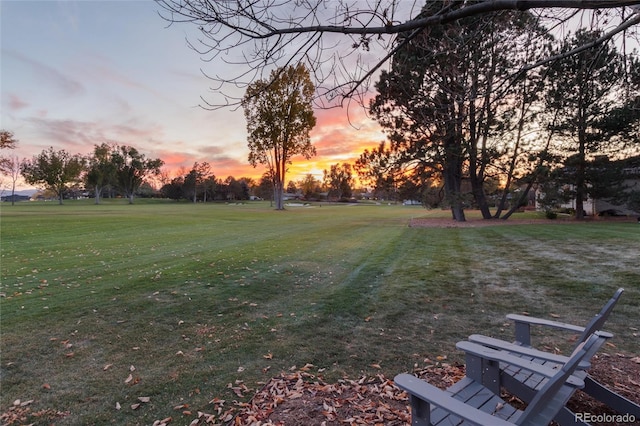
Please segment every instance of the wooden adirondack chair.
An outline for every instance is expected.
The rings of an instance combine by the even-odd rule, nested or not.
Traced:
[[[509,425],[538,426],[547,425],[561,409],[576,389],[583,387],[584,382],[572,375],[594,345],[601,345],[606,338],[596,332],[577,348],[567,362],[559,369],[552,369],[528,360],[470,342],[459,342],[456,346],[466,352],[467,369],[465,378],[443,391],[414,376],[407,374],[400,374],[394,379],[397,386],[410,394],[412,426],[459,425],[504,426]],[[524,411],[518,410],[500,398],[494,390],[501,387],[498,362],[509,362],[538,373],[548,378],[545,384],[536,394]]]
[[[595,330],[601,330],[624,290],[620,288],[604,306],[599,313],[594,316],[585,327],[544,319],[513,314],[506,316],[515,322],[515,339],[514,343],[479,335],[471,335],[468,340],[498,350],[502,350],[549,367],[554,368],[567,362],[568,357],[537,350],[531,347],[531,325],[555,328],[581,334],[575,346],[582,344]],[[500,370],[503,377],[501,382],[507,391],[526,401],[530,401],[545,383],[545,378],[538,374],[527,371],[522,371],[519,367],[505,363],[501,363]],[[584,392],[622,414],[633,414],[636,418],[640,418],[640,406],[607,388],[588,375],[587,370],[583,364],[574,374],[585,381]],[[557,416],[555,420],[564,425],[587,424],[576,419],[575,415],[565,406]],[[584,360],[589,360],[598,351],[601,346],[594,345]],[[606,338],[612,337],[611,333],[601,332],[602,336]]]

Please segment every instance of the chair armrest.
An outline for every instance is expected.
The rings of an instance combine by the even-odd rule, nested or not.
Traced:
[[[493,349],[506,351],[537,359],[539,360],[548,361],[560,364],[565,364],[569,359],[569,357],[555,354],[538,350],[533,348],[512,343],[502,340],[477,334],[473,334],[467,339],[470,341]],[[583,370],[590,368],[590,362],[584,360],[579,363],[578,369]]]
[[[567,323],[564,323],[557,321],[539,318],[516,314],[509,314],[505,317],[516,322],[517,322],[550,327],[562,329],[575,332],[580,333],[584,332],[585,328],[583,327]]]
[[[580,333],[584,332],[585,328],[583,327],[561,322],[515,314],[508,314],[507,319],[513,320],[515,324],[515,341],[526,346],[531,346],[531,334],[530,325],[536,325],[550,327]]]
[[[513,426],[513,424],[504,420],[481,411],[464,403],[454,398],[449,394],[412,375],[406,374],[399,374],[394,379],[396,386],[414,396],[433,405],[440,407],[456,416],[477,424],[481,424],[497,426]]]
[[[539,363],[533,362],[517,356],[511,355],[506,352],[497,350],[468,341],[461,341],[456,344],[456,347],[468,354],[487,360],[506,363],[549,378],[555,376],[560,370],[548,367]],[[575,387],[580,388],[584,388],[584,381],[572,375],[565,383]]]

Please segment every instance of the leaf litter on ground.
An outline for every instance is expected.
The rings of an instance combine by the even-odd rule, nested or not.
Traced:
[[[396,387],[392,380],[380,373],[355,379],[345,377],[334,383],[328,383],[321,377],[322,371],[316,370],[311,363],[299,368],[293,368],[272,378],[256,391],[250,388],[241,380],[227,384],[229,388],[240,400],[229,401],[216,397],[209,401],[210,408],[203,410],[192,410],[187,402],[171,407],[172,411],[180,413],[156,421],[153,425],[186,424],[193,426],[215,425],[222,426],[291,426],[303,424],[309,426],[365,425],[382,426],[410,426],[410,415],[408,395]],[[640,385],[635,378],[640,377],[640,366],[637,356],[600,354],[592,359],[591,375],[604,384],[632,401],[640,403]],[[52,409],[30,410],[34,400],[17,400],[0,415],[0,424],[7,425],[52,423],[73,414]],[[422,366],[415,365],[412,374],[442,389],[449,387],[465,376],[465,366],[435,361],[426,358]],[[595,414],[615,414],[609,408],[578,391],[567,405],[575,412],[589,412]],[[503,400],[523,410],[524,404],[514,397],[503,393]],[[136,402],[129,407],[134,411],[140,410],[141,405],[150,402],[150,397],[138,397]],[[253,393],[247,402],[241,401]],[[120,404],[116,402],[116,410],[120,409]],[[502,409],[496,405],[496,411]]]

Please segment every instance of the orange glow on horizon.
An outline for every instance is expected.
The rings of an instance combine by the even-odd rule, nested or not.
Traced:
[[[348,118],[344,109],[333,109],[316,111],[317,124],[311,133],[311,140],[317,151],[316,155],[308,160],[300,156],[293,157],[288,169],[285,182],[302,180],[307,174],[312,174],[317,180],[322,180],[324,170],[329,170],[332,164],[347,163],[353,165],[365,149],[370,149],[378,146],[385,136],[376,122],[367,116],[363,110],[359,109],[350,113]],[[217,158],[197,158],[193,155],[166,152],[159,155],[165,162],[164,168],[173,178],[183,169],[190,170],[195,162],[208,162],[211,166],[212,173],[219,179],[225,179],[229,176],[236,178],[247,177],[258,181],[267,171],[266,166],[260,165],[254,168],[247,161],[248,149],[244,148],[244,158],[233,158],[218,152]],[[349,123],[357,123],[358,128]]]

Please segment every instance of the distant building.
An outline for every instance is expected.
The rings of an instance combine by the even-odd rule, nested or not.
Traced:
[[[0,197],[1,202],[12,202],[27,201],[31,200],[31,196],[14,194],[12,195],[8,195]]]
[[[631,209],[625,204],[615,204],[612,200],[598,199],[593,199],[587,196],[583,202],[584,210],[587,215],[610,215],[633,216],[640,213]],[[624,160],[628,166],[622,170],[624,180],[622,184],[625,192],[640,192],[640,157],[635,157],[630,159]],[[572,199],[565,203],[558,206],[562,209],[575,209],[576,200]],[[536,210],[544,210],[538,200],[543,194],[540,190],[536,190]],[[576,189],[570,184],[566,189],[570,191]]]

